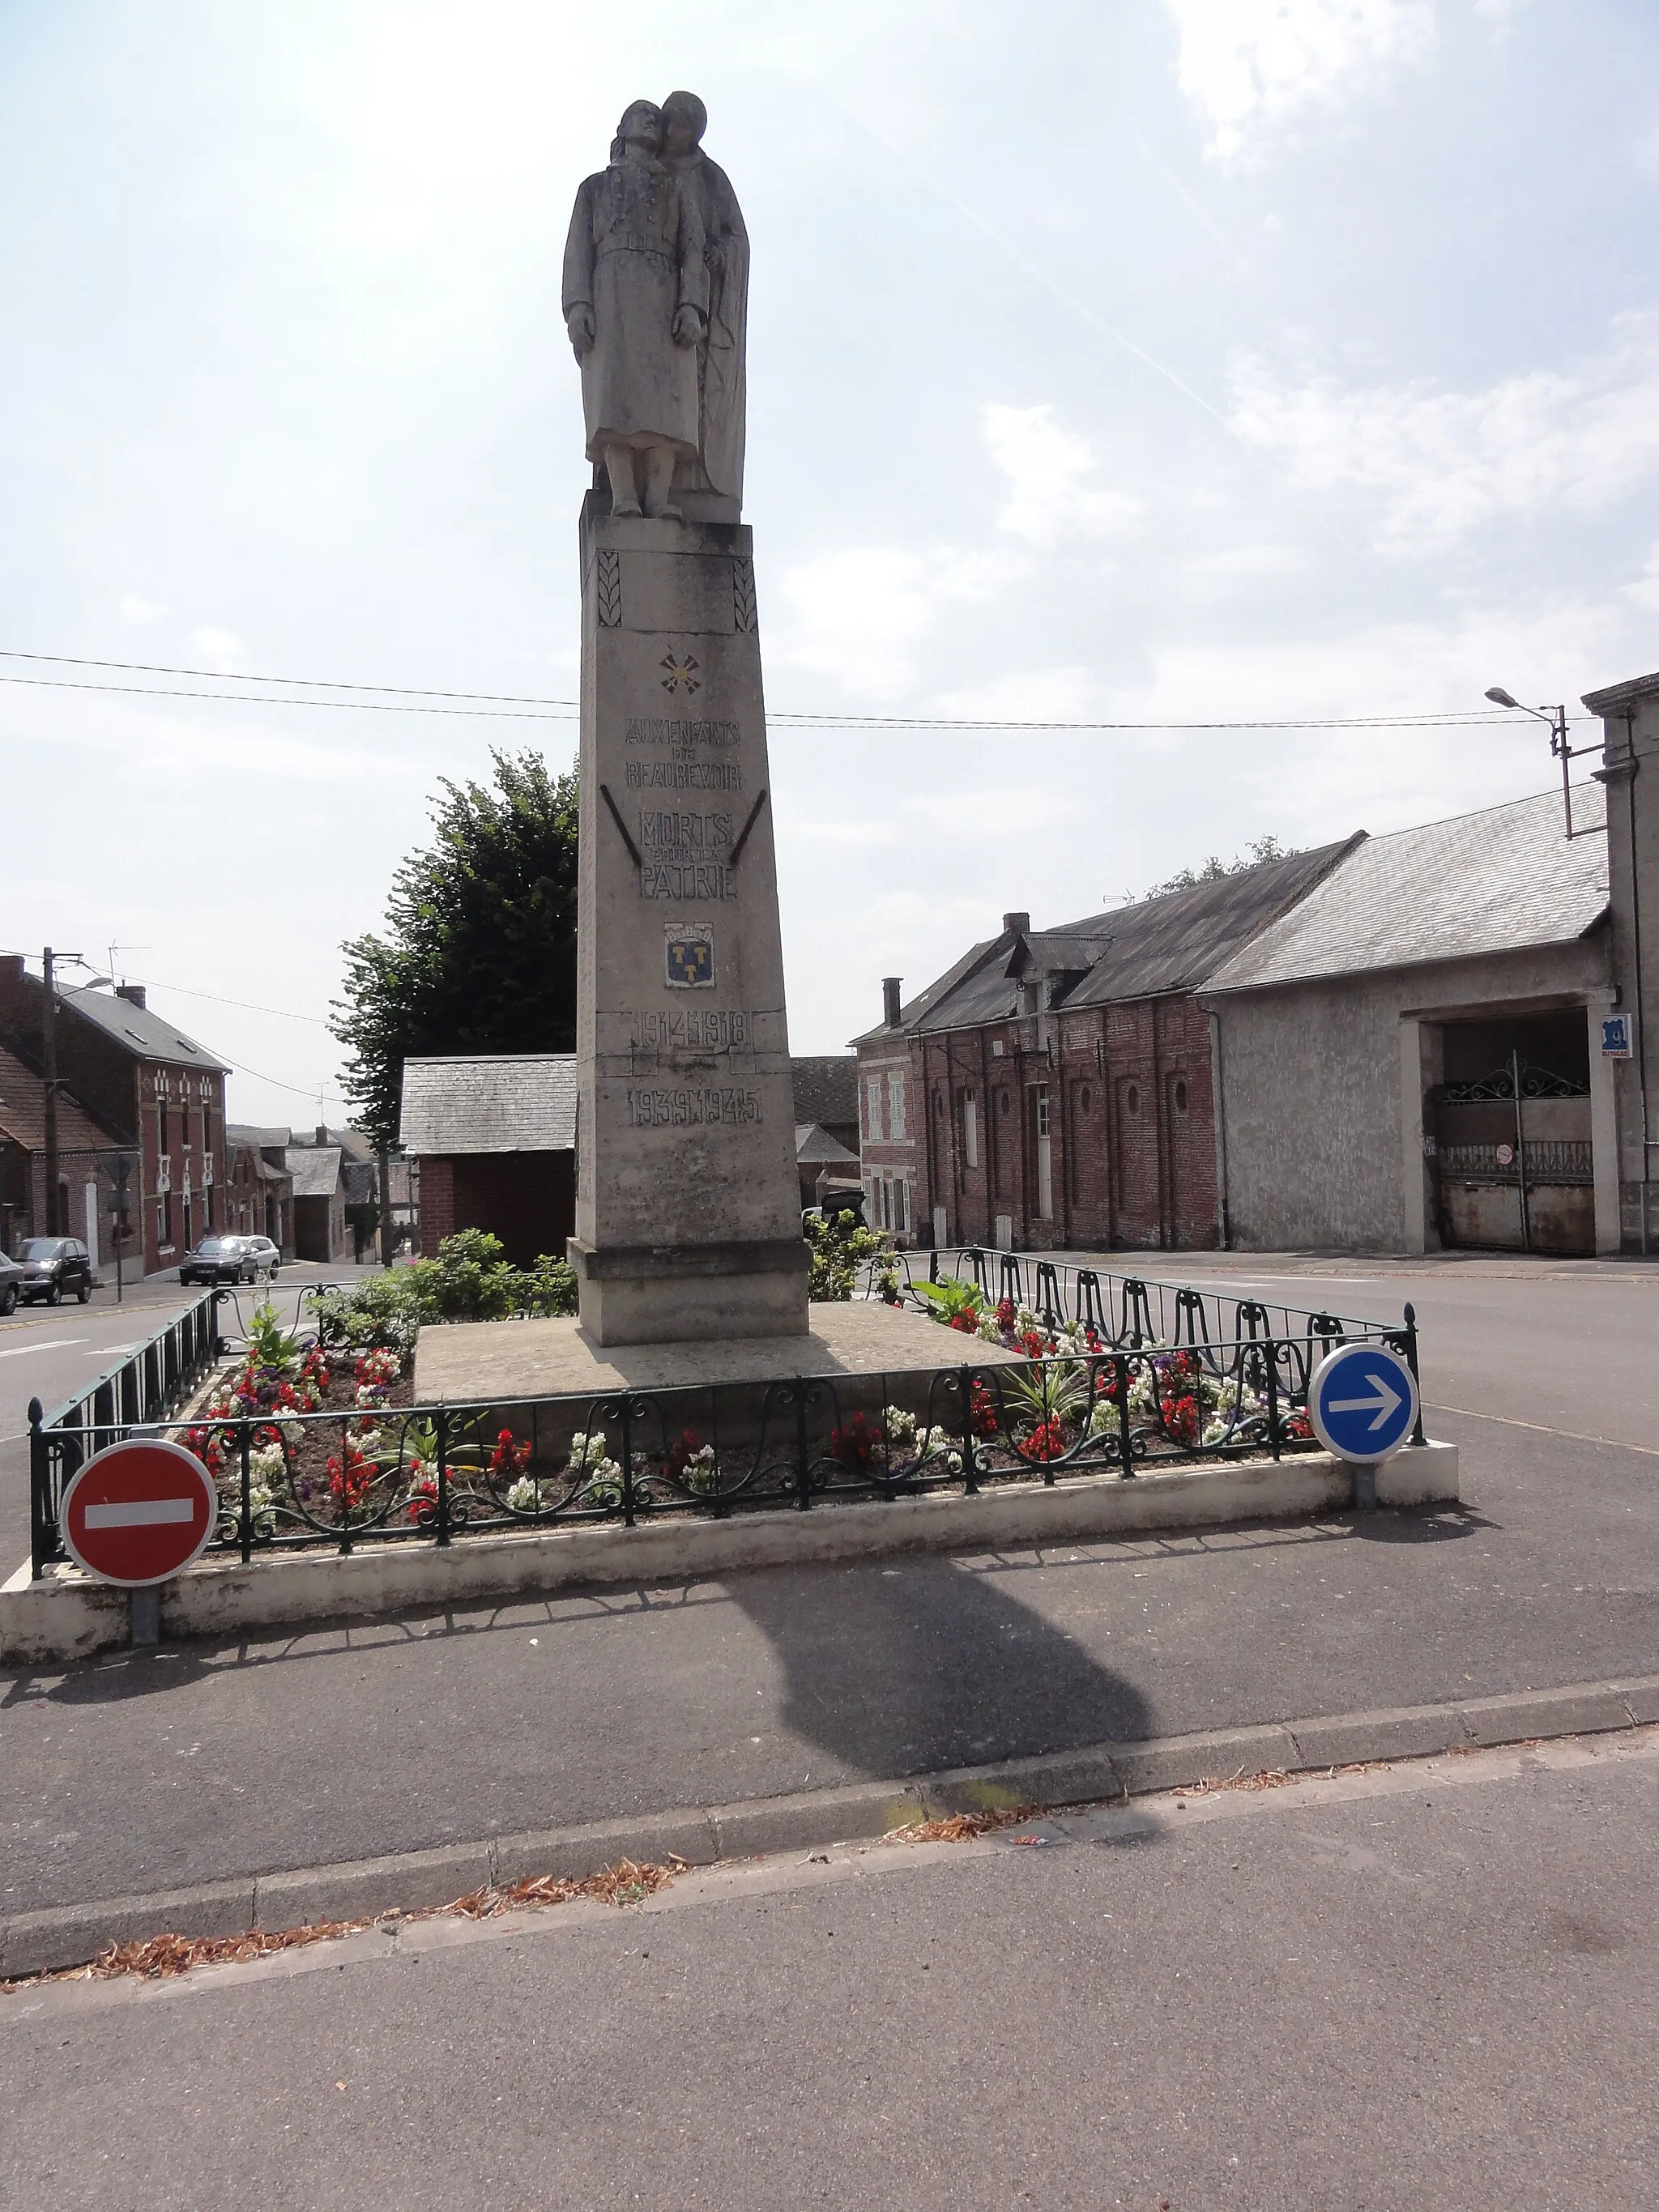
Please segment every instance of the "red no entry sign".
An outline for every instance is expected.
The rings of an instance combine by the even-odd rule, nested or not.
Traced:
[[[62,1494],[61,1526],[65,1546],[75,1562],[96,1577],[130,1588],[159,1583],[178,1573],[201,1553],[212,1534],[221,1506],[215,1484],[200,1460],[178,1444],[154,1438],[137,1438],[111,1445],[88,1460]]]

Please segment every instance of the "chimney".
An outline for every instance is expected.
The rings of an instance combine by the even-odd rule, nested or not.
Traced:
[[[319,1147],[326,1146],[331,1141],[328,1129],[325,1124],[318,1124],[315,1132],[315,1143]]]
[[[901,1016],[901,994],[902,977],[887,977],[883,980],[884,1018],[886,1028],[895,1029],[899,1026]]]
[[[22,954],[0,954],[0,985],[21,983],[25,970],[25,963]]]
[[[116,986],[116,995],[140,1009],[146,1008],[146,987],[139,984],[124,983]]]
[[[1014,934],[1022,934],[1029,932],[1030,927],[1030,917],[1029,912],[1006,912],[1002,919],[1005,933]]]

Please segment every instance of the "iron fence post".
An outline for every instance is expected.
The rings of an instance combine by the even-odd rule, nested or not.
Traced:
[[[251,1494],[251,1423],[245,1415],[239,1422],[240,1471],[240,1556],[245,1565],[252,1559]]]
[[[1413,1447],[1426,1447],[1426,1439],[1423,1427],[1421,1387],[1419,1364],[1418,1335],[1414,1304],[1407,1301],[1403,1309],[1404,1331],[1407,1341],[1407,1362],[1418,1389],[1417,1417],[1411,1442]]]
[[[1276,1462],[1281,1457],[1280,1431],[1275,1340],[1270,1335],[1265,1340],[1266,1378],[1266,1394],[1267,1401],[1269,1445],[1272,1458]]]
[[[964,1495],[976,1495],[978,1491],[977,1472],[972,1408],[973,1378],[971,1370],[965,1366],[959,1370],[963,1431],[963,1467]]]
[[[32,1578],[40,1579],[49,1559],[47,1530],[49,1519],[53,1537],[57,1534],[55,1515],[48,1516],[47,1505],[49,1476],[48,1448],[42,1427],[44,1410],[41,1401],[36,1397],[28,1402],[31,1482]]]
[[[806,1412],[806,1387],[804,1380],[798,1380],[794,1388],[795,1407],[795,1449],[796,1500],[798,1510],[804,1511],[810,1509],[810,1479]]]
[[[621,1447],[623,1505],[624,1525],[629,1528],[635,1526],[635,1501],[632,1459],[632,1415],[630,1397],[625,1393],[621,1402]]]
[[[434,1425],[437,1451],[436,1480],[437,1484],[436,1544],[439,1548],[448,1547],[451,1540],[447,1458],[449,1421],[447,1408],[440,1407]]]
[[[1114,1357],[1113,1364],[1116,1382],[1119,1418],[1118,1442],[1121,1474],[1124,1480],[1134,1480],[1135,1474],[1130,1425],[1129,1393],[1130,1389],[1130,1362],[1126,1355],[1120,1353]]]

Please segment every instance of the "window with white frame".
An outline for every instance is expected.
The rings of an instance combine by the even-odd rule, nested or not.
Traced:
[[[871,1075],[866,1079],[866,1137],[874,1141],[879,1141],[882,1135],[881,1114],[882,1078],[878,1075]]]
[[[969,1170],[977,1169],[979,1163],[977,1106],[975,1091],[967,1087],[962,1093],[962,1126],[964,1162]]]
[[[888,1101],[888,1126],[890,1140],[903,1141],[905,1138],[904,1073],[901,1068],[890,1071],[887,1079]]]

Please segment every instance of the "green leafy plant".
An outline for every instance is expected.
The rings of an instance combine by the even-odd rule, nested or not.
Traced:
[[[917,1282],[914,1287],[930,1309],[933,1317],[948,1326],[964,1326],[968,1334],[976,1329],[983,1307],[983,1295],[976,1283],[949,1277],[935,1281]]]
[[[854,1297],[861,1268],[887,1255],[890,1246],[886,1234],[860,1225],[849,1209],[830,1216],[809,1212],[804,1219],[804,1233],[811,1252],[810,1297],[814,1301],[848,1301]]]
[[[1066,1361],[1049,1360],[1007,1376],[1004,1386],[1017,1413],[1036,1425],[1052,1420],[1068,1422],[1080,1419],[1090,1401],[1090,1385],[1087,1368]]]
[[[274,1306],[268,1301],[256,1308],[247,1326],[248,1364],[285,1375],[290,1372],[301,1357],[302,1346],[299,1337],[283,1330]]]
[[[425,1324],[503,1319],[521,1315],[548,1316],[576,1311],[577,1284],[573,1269],[550,1255],[541,1255],[532,1270],[520,1270],[505,1260],[500,1240],[488,1231],[469,1228],[442,1240],[437,1258],[382,1272],[345,1291],[319,1295],[310,1302],[324,1342],[359,1350],[387,1348],[406,1355]]]

